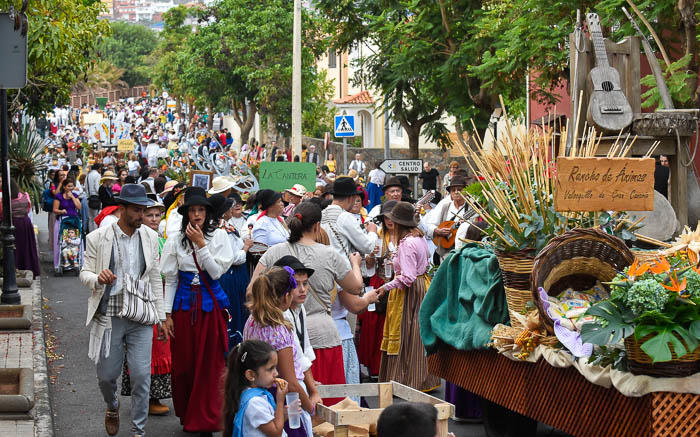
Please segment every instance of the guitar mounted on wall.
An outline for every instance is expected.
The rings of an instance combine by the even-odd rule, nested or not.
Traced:
[[[589,123],[604,131],[620,131],[631,124],[633,117],[633,111],[620,85],[620,79],[618,71],[609,65],[606,49],[598,15],[594,13],[587,13],[586,18],[594,49],[596,65],[589,73],[589,80],[592,84],[592,91],[589,103],[587,117]]]

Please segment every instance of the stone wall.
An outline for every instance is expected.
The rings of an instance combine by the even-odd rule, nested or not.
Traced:
[[[419,159],[430,162],[431,166],[439,171],[441,176],[447,173],[449,169],[449,163],[454,160],[460,163],[460,168],[467,168],[465,159],[457,148],[444,151],[440,149],[419,149]],[[361,153],[363,159],[368,167],[368,171],[373,168],[375,162],[380,162],[384,160],[384,148],[360,148],[348,146],[348,163],[353,159],[356,153]],[[342,169],[344,165],[343,160],[343,144],[339,142],[330,142],[328,153],[333,153],[336,157],[337,166]],[[326,156],[323,144],[323,140],[307,137],[303,137],[303,143],[307,145],[315,144],[317,152],[323,157]],[[390,153],[391,159],[409,159],[409,149],[405,148],[391,148]]]

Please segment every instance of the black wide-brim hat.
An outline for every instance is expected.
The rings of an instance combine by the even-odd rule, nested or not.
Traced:
[[[260,203],[261,210],[266,210],[280,199],[282,198],[282,194],[273,190],[269,189],[264,189],[257,192],[256,201]]]
[[[418,223],[415,217],[415,209],[410,203],[401,201],[401,202],[396,203],[396,205],[384,216],[393,222],[404,226],[411,227],[417,227]]]
[[[130,204],[148,207],[152,206],[156,203],[147,197],[145,188],[139,184],[125,184],[122,188],[119,196],[115,196],[115,200],[117,203],[125,205]]]
[[[401,178],[399,178],[395,176],[392,176],[387,179],[381,190],[384,192],[389,188],[394,187],[399,187],[403,189],[405,189],[405,188],[400,179]]]
[[[208,207],[211,211],[212,206],[208,199],[207,200],[206,192],[203,188],[194,186],[187,188],[184,193],[184,203],[178,209],[178,213],[183,216],[186,214],[189,207],[198,205]]]
[[[340,177],[335,180],[333,184],[333,188],[331,192],[334,196],[347,197],[355,195],[359,195],[357,189],[357,185],[353,178],[347,177]]]
[[[282,267],[288,266],[296,272],[302,272],[306,273],[310,277],[312,276],[315,270],[307,267],[299,260],[295,257],[291,255],[285,255],[275,262],[273,266]]]

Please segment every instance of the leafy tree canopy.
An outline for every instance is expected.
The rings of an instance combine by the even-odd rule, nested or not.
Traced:
[[[109,33],[109,22],[97,18],[104,8],[100,1],[90,0],[77,1],[71,0],[31,0],[28,5],[27,13],[28,21],[28,84],[24,89],[10,92],[11,112],[23,107],[32,115],[39,115],[44,111],[50,111],[55,104],[68,104],[73,84],[84,77],[91,64],[96,61],[96,45],[99,38]],[[17,0],[0,0],[0,10],[7,12],[12,4],[19,11],[22,3]]]
[[[98,47],[99,52],[102,57],[124,71],[122,79],[130,86],[150,84],[149,69],[146,59],[156,48],[158,41],[157,34],[145,26],[123,22],[112,22],[112,35],[102,39]]]

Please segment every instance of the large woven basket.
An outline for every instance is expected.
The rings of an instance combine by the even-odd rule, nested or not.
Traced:
[[[694,351],[687,353],[682,357],[678,358],[673,348],[673,344],[668,343],[672,353],[672,360],[667,362],[661,362],[653,363],[651,358],[641,349],[641,345],[646,341],[651,338],[651,335],[643,337],[638,341],[634,338],[634,335],[629,335],[624,341],[628,362],[629,369],[633,374],[642,375],[647,375],[657,377],[685,377],[697,373],[700,369],[700,345]],[[680,336],[674,334],[683,344],[687,348],[686,344]]]
[[[527,302],[532,300],[532,295],[530,291],[530,283],[532,270],[534,259],[534,251],[529,250],[513,252],[506,252],[496,251],[496,254],[502,274],[509,314],[516,313],[523,313],[526,307]],[[510,316],[512,327],[523,327],[516,317]]]
[[[544,288],[550,296],[555,296],[570,287],[578,291],[589,289],[598,281],[604,282],[612,280],[617,274],[634,261],[634,257],[623,241],[596,228],[584,229],[576,228],[552,239],[538,255],[534,260],[531,281],[531,299],[535,302],[540,314],[540,319],[550,333],[553,333],[553,322],[543,307],[538,291],[539,286]]]

